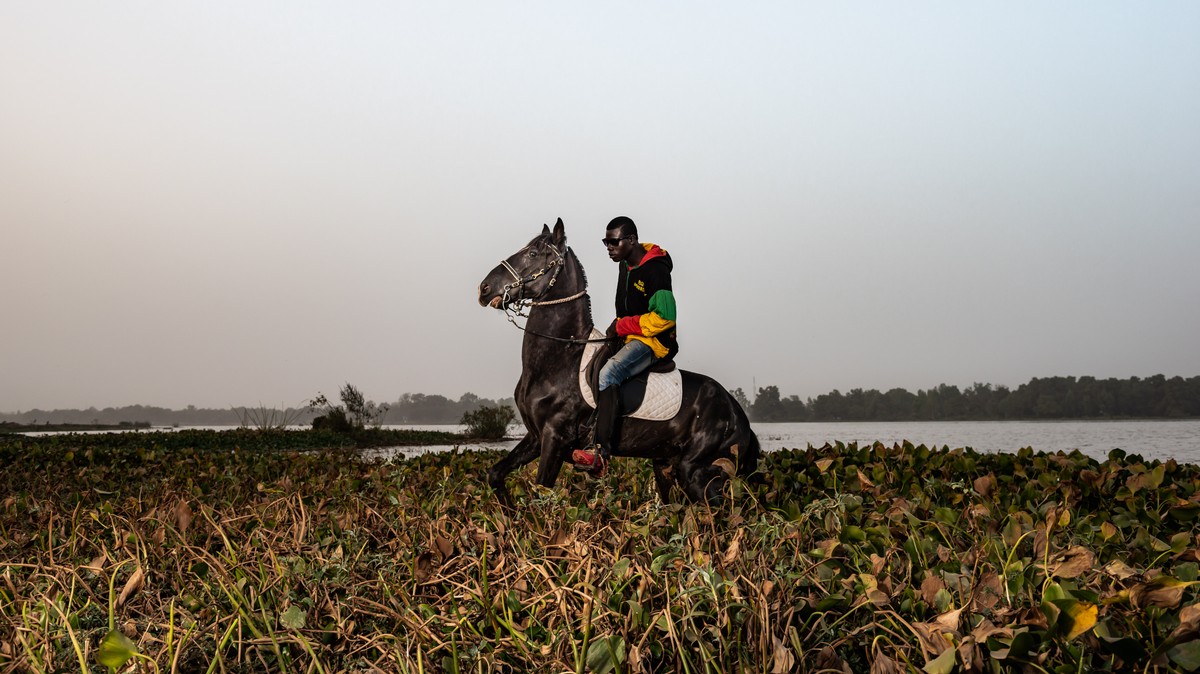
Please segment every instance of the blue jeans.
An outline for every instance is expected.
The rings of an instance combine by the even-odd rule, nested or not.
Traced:
[[[652,349],[647,345],[637,340],[631,340],[622,347],[602,368],[599,375],[598,389],[602,391],[613,386],[618,386],[625,381],[648,368],[656,360]]]

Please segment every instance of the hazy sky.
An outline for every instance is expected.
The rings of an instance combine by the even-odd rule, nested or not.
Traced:
[[[598,241],[609,218],[626,214],[674,256],[682,367],[713,375],[729,388],[770,385],[805,398],[836,389],[1023,383],[1035,375],[1196,376],[1200,366],[1200,2],[645,3],[45,2],[10,0],[0,8],[0,410],[150,404],[172,407],[299,403],[350,380],[374,400],[394,400],[405,392],[509,396],[518,377],[520,334],[496,311],[477,306],[476,285],[494,265],[559,216],[590,277],[597,324],[609,323],[616,272]]]

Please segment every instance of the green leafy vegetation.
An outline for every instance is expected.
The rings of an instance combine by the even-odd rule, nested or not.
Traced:
[[[511,406],[496,406],[494,407],[482,407],[477,410],[464,413],[460,421],[466,428],[463,434],[473,438],[495,440],[505,437],[508,427],[516,419],[516,414]]]
[[[1145,460],[1116,450],[1103,463],[1076,453],[980,454],[968,449],[839,445],[766,453],[761,486],[732,480],[721,509],[658,502],[648,462],[620,459],[600,481],[565,473],[554,491],[534,487],[535,465],[513,475],[514,510],[498,509],[483,477],[500,452],[449,452],[390,462],[366,460],[341,435],[306,432],[0,437],[0,483],[10,486],[0,504],[0,670],[11,671],[271,671],[524,671],[571,672],[730,671],[978,672],[1193,671],[1200,666],[1197,519],[1200,514],[1200,468]],[[331,441],[329,449],[310,451],[318,437]]]

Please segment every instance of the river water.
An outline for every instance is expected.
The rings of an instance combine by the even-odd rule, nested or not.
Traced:
[[[969,447],[982,452],[1014,452],[1025,447],[1048,452],[1078,450],[1103,462],[1110,450],[1119,448],[1148,460],[1174,459],[1182,463],[1200,463],[1200,420],[1127,420],[1123,421],[1018,421],[757,423],[753,425],[764,451],[822,445],[835,442],[867,444],[879,441],[889,445],[905,441],[935,447]],[[453,450],[456,446],[441,446],[383,448],[369,451],[372,456],[408,456]],[[516,444],[521,428],[513,425],[509,432],[515,437],[495,443],[474,443],[457,446],[462,449],[509,449]],[[386,427],[395,428],[460,432],[465,427],[450,425],[397,425]],[[174,430],[170,428],[154,428],[149,431]]]
[[[1077,450],[1102,462],[1113,448],[1120,448],[1130,454],[1139,454],[1146,460],[1176,460],[1182,463],[1200,463],[1200,420],[1165,421],[1161,420],[1135,420],[1131,421],[1018,421],[757,423],[753,425],[764,451],[822,445],[835,442],[867,444],[879,441],[889,445],[905,441],[935,447],[970,447],[981,452],[1014,452],[1025,447],[1048,452]],[[447,446],[417,448],[390,448],[382,453],[410,455],[453,449]],[[503,442],[467,445],[462,448],[511,448],[517,441],[512,439]],[[410,428],[459,431],[462,427],[446,426],[404,426]]]

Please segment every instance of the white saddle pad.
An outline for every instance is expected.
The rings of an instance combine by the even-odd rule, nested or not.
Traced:
[[[677,368],[667,373],[649,373],[645,396],[639,408],[626,416],[639,419],[654,421],[665,421],[673,418],[680,412],[682,401],[682,380],[680,370]],[[593,342],[586,345],[581,360],[579,375],[579,381],[583,398],[590,407],[595,408],[596,402],[587,381],[587,371],[592,360],[601,346],[600,342]],[[594,328],[589,339],[600,339],[605,336]]]

